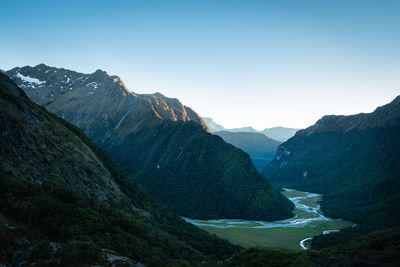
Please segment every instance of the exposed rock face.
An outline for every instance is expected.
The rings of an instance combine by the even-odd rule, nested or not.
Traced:
[[[275,158],[263,171],[268,180],[278,187],[293,187],[305,190],[324,194],[324,201],[321,207],[329,216],[344,218],[357,222],[368,219],[370,213],[374,213],[383,220],[393,221],[389,218],[384,219],[389,209],[394,211],[390,214],[397,219],[400,200],[400,181],[399,177],[400,165],[400,97],[396,97],[391,103],[378,108],[372,113],[347,116],[324,116],[314,125],[297,132],[295,136],[280,145]]]
[[[92,74],[83,74],[63,69],[51,68],[42,64],[35,67],[14,68],[6,73],[35,101],[50,111],[78,126],[94,141],[109,152],[114,159],[129,173],[139,180],[147,189],[180,215],[198,218],[238,218],[271,220],[291,217],[293,205],[270,185],[257,171],[248,156],[242,151],[226,143],[221,138],[210,135],[204,121],[192,110],[184,106],[176,99],[168,98],[159,93],[148,95],[139,95],[128,91],[118,76],[110,76],[103,71],[98,70]]]
[[[144,126],[151,126],[158,123],[162,120],[183,121],[194,121],[201,125],[204,129],[208,130],[202,119],[191,109],[185,106],[176,99],[166,97],[159,93],[139,95],[129,91],[119,77],[109,75],[102,70],[98,70],[91,74],[84,74],[60,68],[55,68],[41,64],[34,67],[15,68],[6,72],[26,93],[30,99],[55,114],[69,121],[80,128],[95,141],[100,143],[107,137],[112,135],[118,139]]]

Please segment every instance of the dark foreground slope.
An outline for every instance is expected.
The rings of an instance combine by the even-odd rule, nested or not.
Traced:
[[[183,263],[196,264],[204,260],[209,261],[231,256],[238,248],[185,222],[145,192],[135,180],[129,177],[109,158],[105,152],[97,147],[76,127],[48,112],[28,99],[23,91],[19,88],[7,77],[0,73],[0,247],[0,264],[8,266],[20,266],[23,262],[37,264],[41,266],[81,266],[97,264],[108,267],[117,262],[132,263],[141,262],[149,266],[162,266]]]
[[[261,170],[274,158],[278,145],[279,147],[280,142],[272,139],[261,133],[253,132],[238,132],[220,131],[212,133],[223,138],[225,142],[229,143],[241,149],[249,154],[254,164],[257,169]]]
[[[278,186],[293,187],[309,191],[323,193],[322,210],[330,216],[342,218],[359,223],[372,219],[386,224],[391,222],[398,223],[400,218],[400,97],[398,97],[387,105],[377,108],[373,113],[348,116],[325,116],[313,126],[299,132],[291,139],[279,146],[276,158],[264,169],[264,173],[272,183]]]
[[[237,218],[271,220],[291,217],[292,203],[282,196],[258,173],[248,156],[242,151],[226,143],[220,138],[209,134],[203,120],[191,109],[183,105],[176,99],[168,98],[158,93],[150,95],[141,95],[128,91],[118,76],[110,76],[105,72],[99,70],[91,74],[83,74],[68,70],[49,67],[42,64],[35,67],[16,68],[7,72],[17,84],[22,87],[30,98],[58,116],[64,118],[79,127],[96,143],[108,151],[121,167],[136,178],[152,193],[168,206],[181,215],[196,218]]]

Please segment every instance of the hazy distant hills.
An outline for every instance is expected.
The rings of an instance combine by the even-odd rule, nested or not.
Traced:
[[[0,228],[1,248],[0,260],[3,266],[19,266],[27,264],[42,266],[84,266],[113,266],[118,262],[123,266],[132,266],[138,262],[160,266],[179,265],[189,262],[196,266],[202,261],[223,259],[232,255],[238,249],[229,243],[212,236],[183,220],[143,190],[138,182],[125,174],[110,158],[104,151],[96,146],[76,127],[50,113],[27,98],[24,92],[7,77],[0,73]]]
[[[290,128],[280,127],[273,127],[271,128],[267,128],[261,131],[260,132],[273,139],[278,141],[283,142],[289,139],[295,135],[295,134],[299,129]]]
[[[267,128],[261,131],[258,131],[251,127],[250,126],[246,127],[237,128],[229,129],[225,128],[221,125],[213,121],[212,118],[202,117],[203,120],[206,124],[211,132],[223,131],[236,132],[248,132],[253,133],[258,132],[263,134],[270,138],[278,141],[283,142],[295,135],[296,131],[300,130],[298,129],[282,127],[277,127]]]
[[[261,170],[274,158],[277,147],[281,142],[285,141],[294,135],[298,129],[279,127],[267,128],[262,131],[258,131],[251,127],[245,127],[230,129],[225,129],[222,125],[215,123],[211,118],[201,117],[206,124],[211,133],[222,137],[227,142],[241,149],[249,154],[254,164],[258,170]]]
[[[235,128],[229,129],[225,129],[226,131],[235,132],[242,132],[255,133],[257,132],[254,128],[250,127],[242,127],[240,128]]]
[[[275,156],[276,150],[280,142],[279,142],[268,137],[261,133],[255,132],[237,132],[221,131],[212,133],[223,138],[225,142],[229,143],[241,149],[249,154],[253,162],[257,169],[262,170]]]
[[[324,194],[322,209],[327,215],[347,219],[359,223],[365,220],[373,220],[383,224],[399,223],[400,214],[400,95],[390,103],[378,108],[371,113],[348,116],[324,116],[314,125],[297,132],[295,136],[279,146],[276,157],[263,171],[266,176],[275,186],[293,187]]]
[[[64,69],[54,68],[42,64],[35,67],[15,68],[6,72],[27,94],[31,99],[57,115],[71,122],[80,128],[96,143],[107,150],[111,155],[128,173],[133,175],[152,193],[180,215],[198,218],[241,218],[270,220],[290,217],[293,205],[273,188],[256,170],[247,154],[225,142],[219,137],[209,134],[207,127],[203,121],[194,111],[180,103],[177,99],[168,98],[159,93],[153,94],[136,94],[126,89],[122,81],[116,76],[109,76],[106,72],[99,70],[91,74],[84,74]]]

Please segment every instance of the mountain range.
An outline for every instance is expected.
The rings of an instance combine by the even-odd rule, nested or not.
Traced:
[[[260,132],[271,138],[281,142],[283,142],[289,139],[295,135],[295,134],[299,129],[292,128],[278,127],[273,127],[271,128],[267,128],[261,131]]]
[[[291,217],[293,205],[276,190],[259,174],[246,153],[223,141],[220,137],[210,134],[204,121],[191,109],[183,105],[176,99],[166,97],[159,93],[153,94],[135,94],[127,89],[119,77],[108,75],[105,71],[98,70],[91,74],[84,74],[64,69],[56,68],[41,64],[34,67],[15,68],[6,72],[26,93],[29,98],[49,111],[77,126],[98,145],[107,150],[115,161],[126,171],[137,179],[154,195],[166,205],[183,216],[206,219],[219,218],[235,218],[273,220]]]
[[[256,132],[261,133],[267,136],[267,137],[278,141],[283,142],[295,135],[295,134],[299,129],[292,128],[280,127],[265,128],[264,130],[260,131],[255,130],[254,128],[250,126],[238,128],[233,128],[231,129],[225,128],[221,125],[213,121],[213,119],[208,117],[202,117],[203,120],[207,126],[211,133],[217,132],[220,131],[237,132],[258,133]]]

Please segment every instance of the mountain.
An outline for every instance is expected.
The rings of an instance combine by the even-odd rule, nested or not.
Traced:
[[[140,261],[148,266],[191,264],[199,265],[202,260],[222,259],[233,254],[238,248],[203,231],[186,222],[144,191],[138,182],[125,174],[110,158],[105,152],[94,144],[78,128],[48,112],[28,99],[24,92],[19,88],[6,76],[0,73],[0,230],[0,261],[3,266],[18,266],[29,263],[41,266],[78,266],[98,264],[102,266],[129,266]]]
[[[213,119],[208,117],[202,117],[203,120],[207,126],[211,133],[212,132],[221,131],[225,130],[225,128],[221,125],[213,121]]]
[[[314,125],[297,132],[295,136],[282,144],[278,148],[276,157],[263,171],[269,181],[276,186],[293,187],[308,191],[323,193],[324,197],[321,207],[326,214],[332,217],[343,218],[357,223],[374,222],[374,224],[384,225],[398,224],[400,217],[400,95],[390,103],[378,108],[371,113],[348,116],[324,116]]]
[[[249,154],[254,164],[258,170],[262,170],[275,156],[275,152],[280,143],[279,142],[268,137],[263,134],[255,132],[237,132],[221,131],[212,133],[223,138],[225,142],[229,143],[241,149]]]
[[[140,181],[148,190],[169,207],[183,216],[206,219],[217,218],[235,218],[272,220],[292,217],[293,204],[284,197],[276,190],[259,174],[246,153],[225,142],[219,137],[211,135],[203,121],[194,111],[183,105],[176,99],[168,98],[159,93],[148,95],[141,95],[128,91],[118,76],[109,76],[106,72],[99,70],[91,74],[83,74],[68,70],[55,68],[42,64],[35,67],[15,68],[6,72],[27,94],[33,100],[58,116],[67,120],[80,128],[97,144],[109,152],[112,157],[126,171]]]
[[[261,131],[260,132],[273,139],[277,140],[281,142],[285,142],[286,141],[295,135],[295,134],[299,129],[290,128],[280,127],[274,127],[270,128],[267,128]]]

